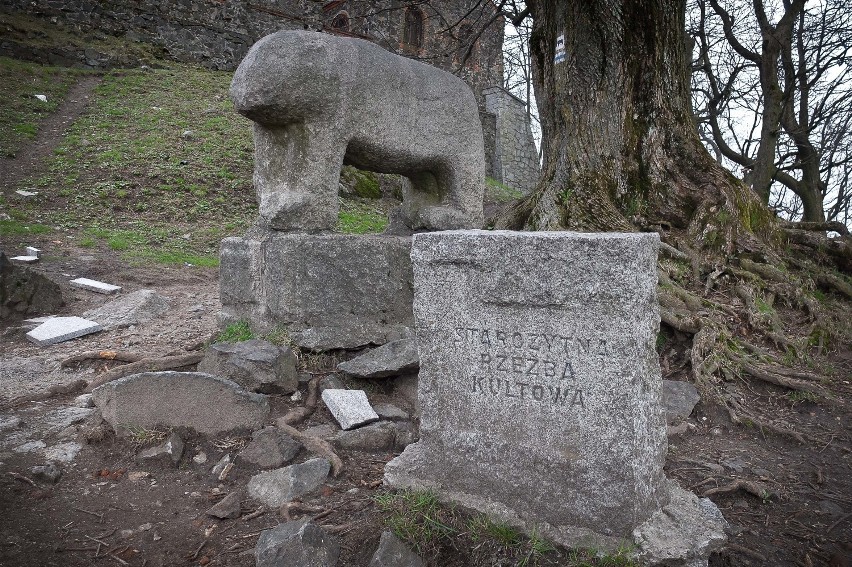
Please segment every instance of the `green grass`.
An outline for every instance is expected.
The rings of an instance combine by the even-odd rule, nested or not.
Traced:
[[[256,338],[247,321],[239,321],[229,325],[216,337],[215,342],[238,342],[250,340]]]
[[[380,233],[387,227],[388,221],[387,215],[380,208],[356,201],[346,199],[342,199],[338,216],[338,224],[337,231],[346,234],[357,234]]]
[[[83,72],[67,68],[47,66],[0,57],[0,97],[3,109],[0,113],[0,157],[14,157],[22,147],[37,135],[39,122],[48,115],[56,110],[70,87]],[[36,98],[37,94],[46,95],[47,103]]]
[[[26,223],[15,220],[0,220],[0,236],[22,235],[43,234],[51,232],[52,229],[48,226],[36,223]]]

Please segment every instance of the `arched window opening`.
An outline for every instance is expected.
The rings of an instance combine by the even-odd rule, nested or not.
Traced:
[[[405,24],[403,36],[403,42],[409,46],[416,48],[421,48],[423,44],[423,29],[424,17],[422,11],[414,7],[407,7],[405,14]]]
[[[335,15],[331,23],[332,30],[333,29],[339,30],[347,32],[350,31],[350,19],[348,13],[343,10]]]

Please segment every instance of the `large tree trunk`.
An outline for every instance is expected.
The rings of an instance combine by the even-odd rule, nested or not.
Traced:
[[[698,238],[733,237],[730,227],[744,223],[729,221],[749,217],[748,225],[768,225],[770,213],[738,182],[720,167],[701,145],[691,116],[684,26],[685,2],[666,0],[529,1],[534,23],[531,45],[536,70],[536,88],[544,137],[548,139],[545,170],[537,190],[503,224],[512,228],[595,230],[628,230],[658,226],[687,229]],[[554,61],[557,37],[565,35],[565,61]]]

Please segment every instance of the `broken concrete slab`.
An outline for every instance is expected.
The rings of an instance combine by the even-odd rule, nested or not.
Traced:
[[[39,257],[32,255],[23,255],[19,256],[14,256],[9,259],[15,261],[26,264],[35,263],[39,261]]]
[[[334,567],[337,563],[340,551],[338,540],[335,536],[326,532],[321,528],[304,519],[280,524],[274,528],[261,532],[255,548],[255,555],[256,567],[281,567],[287,565],[291,565],[303,567]]]
[[[380,378],[404,374],[417,370],[419,366],[419,357],[416,338],[406,338],[391,342],[371,350],[351,360],[338,364],[337,369],[350,375],[362,378]]]
[[[33,256],[37,258],[41,258],[41,250],[37,248],[29,246],[28,245],[25,249],[25,251],[27,256]]]
[[[269,414],[269,404],[266,396],[248,392],[234,382],[203,373],[166,371],[136,374],[103,385],[93,390],[93,399],[106,421],[119,433],[124,433],[127,425],[151,428],[159,426],[172,427],[189,427],[200,433],[210,435],[245,430],[256,430],[262,426]]]
[[[328,389],[322,392],[321,396],[323,400],[335,419],[340,425],[342,429],[347,430],[376,421],[380,418],[370,405],[365,392],[362,390]]]
[[[210,346],[199,365],[197,370],[232,380],[249,390],[264,393],[292,393],[298,389],[298,375],[296,365],[296,357],[290,348],[280,347],[263,340],[254,339],[235,343],[217,343]]]
[[[43,323],[34,329],[26,333],[27,339],[36,344],[42,346],[46,346],[62,342],[90,334],[96,332],[101,331],[102,327],[98,323],[79,317],[74,316],[70,317],[54,317]]]
[[[687,382],[666,380],[663,380],[662,397],[663,406],[665,411],[668,424],[673,425],[680,421],[689,417],[695,406],[700,400],[700,395],[695,386]]]
[[[83,317],[97,322],[106,330],[118,329],[135,325],[149,321],[167,312],[170,307],[168,299],[151,290],[146,289],[133,292],[105,304],[101,306],[83,313]]]
[[[286,502],[309,493],[318,488],[326,479],[330,470],[330,462],[322,458],[315,458],[299,464],[260,473],[251,478],[247,486],[248,493],[251,497],[272,509],[276,509]]]
[[[38,192],[27,191],[25,190],[16,190],[15,193],[20,196],[25,197],[30,197],[38,195]]]
[[[113,294],[122,289],[120,286],[110,284],[86,278],[79,278],[69,281],[69,283],[72,287],[89,290],[94,292],[108,295]]]

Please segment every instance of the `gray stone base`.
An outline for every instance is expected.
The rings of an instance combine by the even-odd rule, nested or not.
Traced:
[[[441,501],[455,504],[467,509],[485,513],[492,519],[507,524],[530,534],[534,532],[556,544],[568,548],[590,548],[607,554],[633,548],[633,556],[641,565],[675,567],[707,567],[709,555],[725,543],[727,523],[718,509],[708,498],[700,499],[692,493],[681,488],[674,481],[668,481],[669,502],[633,531],[632,538],[606,535],[584,527],[550,524],[526,510],[508,507],[505,503],[489,499],[481,495],[456,490],[435,479],[432,473],[439,468],[435,463],[442,458],[426,449],[422,441],[408,446],[401,455],[387,464],[385,468],[384,483],[390,487],[435,491]]]
[[[376,235],[313,234],[273,232],[265,235],[223,239],[220,252],[220,293],[222,305],[221,320],[225,324],[241,320],[248,320],[255,332],[265,332],[276,327],[288,329],[295,344],[313,350],[362,347],[371,344],[379,345],[406,336],[413,323],[412,307],[413,291],[410,251],[411,239],[407,237]]]

